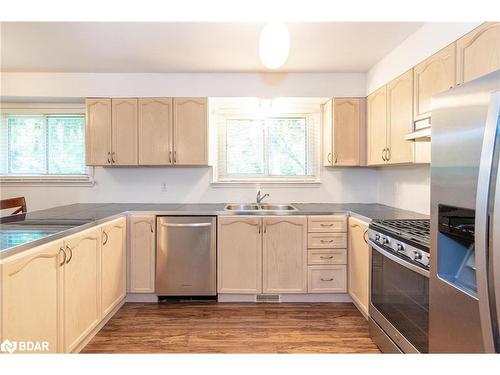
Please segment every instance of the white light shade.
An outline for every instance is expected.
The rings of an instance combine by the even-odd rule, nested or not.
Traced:
[[[288,57],[290,46],[290,36],[286,25],[281,22],[270,22],[262,29],[259,42],[259,53],[260,59],[264,66],[270,69],[275,69],[283,65],[286,61]]]

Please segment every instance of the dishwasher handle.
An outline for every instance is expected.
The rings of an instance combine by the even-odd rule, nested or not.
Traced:
[[[160,223],[161,226],[168,227],[208,227],[212,226],[212,223]]]

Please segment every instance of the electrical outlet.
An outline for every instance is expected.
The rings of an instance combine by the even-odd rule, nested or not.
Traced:
[[[166,192],[167,190],[167,185],[165,182],[161,184],[161,190],[162,192]]]

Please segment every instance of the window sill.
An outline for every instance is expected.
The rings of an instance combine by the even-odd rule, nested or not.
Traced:
[[[310,188],[315,188],[321,186],[321,182],[316,180],[312,180],[308,181],[307,180],[297,181],[271,181],[267,180],[259,181],[241,181],[235,180],[233,181],[217,181],[211,182],[211,186],[215,188],[234,187],[248,188],[253,187],[259,187],[263,185],[270,187],[287,187]]]
[[[0,184],[3,186],[95,186],[95,181],[93,176],[0,176]]]

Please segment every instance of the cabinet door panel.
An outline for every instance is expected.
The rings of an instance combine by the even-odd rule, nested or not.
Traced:
[[[262,253],[261,218],[257,217],[218,217],[218,255],[217,259],[218,267],[218,293],[224,293],[249,294],[258,294],[262,292]]]
[[[173,135],[174,139],[174,163],[181,165],[208,165],[208,121],[207,98],[174,98],[174,119],[173,123],[174,127]]]
[[[348,246],[348,277],[349,293],[358,307],[366,317],[368,316],[369,294],[369,271],[370,267],[369,252],[369,246],[365,240],[367,237],[368,224],[358,219],[351,217],[349,219]]]
[[[431,100],[432,96],[445,91],[455,86],[455,43],[448,46],[414,67],[414,121],[430,117],[431,105]]]
[[[494,71],[500,68],[500,22],[490,22],[482,25],[458,40],[457,43],[457,83],[464,83]]]
[[[172,103],[172,98],[143,98],[138,101],[139,109],[138,132],[139,138],[139,165],[165,165],[172,164]]]
[[[392,81],[387,86],[388,124],[388,146],[389,150],[388,154],[389,160],[389,164],[406,163],[410,163],[414,161],[414,142],[405,140],[405,135],[411,132],[413,128],[413,72],[411,70]]]
[[[155,216],[148,215],[144,216],[134,215],[130,217],[130,243],[129,266],[129,292],[134,293],[153,293],[155,289],[154,283],[155,277],[155,253],[156,255],[155,240],[156,236],[155,231]]]
[[[138,129],[137,106],[138,102],[137,99],[124,99],[118,98],[112,100],[112,160],[114,165],[137,165],[138,161],[138,142],[137,127]]]
[[[67,238],[65,242],[68,256],[64,272],[64,321],[65,345],[67,353],[73,351],[81,342],[97,325],[100,321],[101,316],[100,279],[101,242],[100,228],[92,228]]]
[[[278,217],[263,217],[263,293],[307,293],[307,217],[303,216],[285,217],[276,216]]]
[[[333,160],[335,165],[344,166],[357,166],[361,164],[361,158],[362,154],[361,145],[361,122],[363,117],[361,111],[364,111],[364,99],[352,98],[340,99],[334,99],[334,143]]]
[[[60,353],[64,351],[62,333],[63,327],[62,320],[63,266],[63,242],[55,241],[31,250],[25,255],[7,261],[2,266],[1,293],[2,298],[1,305],[2,325],[1,329],[2,335],[0,341],[7,339],[11,341],[29,341],[48,342],[48,351],[43,350],[40,352]]]
[[[322,143],[323,141],[322,152],[322,160],[323,166],[333,166],[333,140],[334,135],[333,112],[333,99],[329,99],[326,103],[322,104],[321,109],[322,130],[323,134]]]
[[[111,131],[111,99],[101,98],[103,99],[86,99],[86,165],[107,165],[111,164],[110,154],[112,145],[111,144],[111,140],[112,136]]]
[[[368,96],[367,101],[367,146],[368,150],[367,161],[367,165],[375,165],[386,164],[382,157],[387,144],[387,104],[386,85]]]
[[[101,306],[102,312],[102,317],[104,317],[113,310],[113,309],[125,296],[125,288],[126,276],[125,269],[126,261],[125,248],[126,222],[126,218],[119,218],[102,226],[102,261],[101,265],[102,269],[101,278],[102,302]]]

